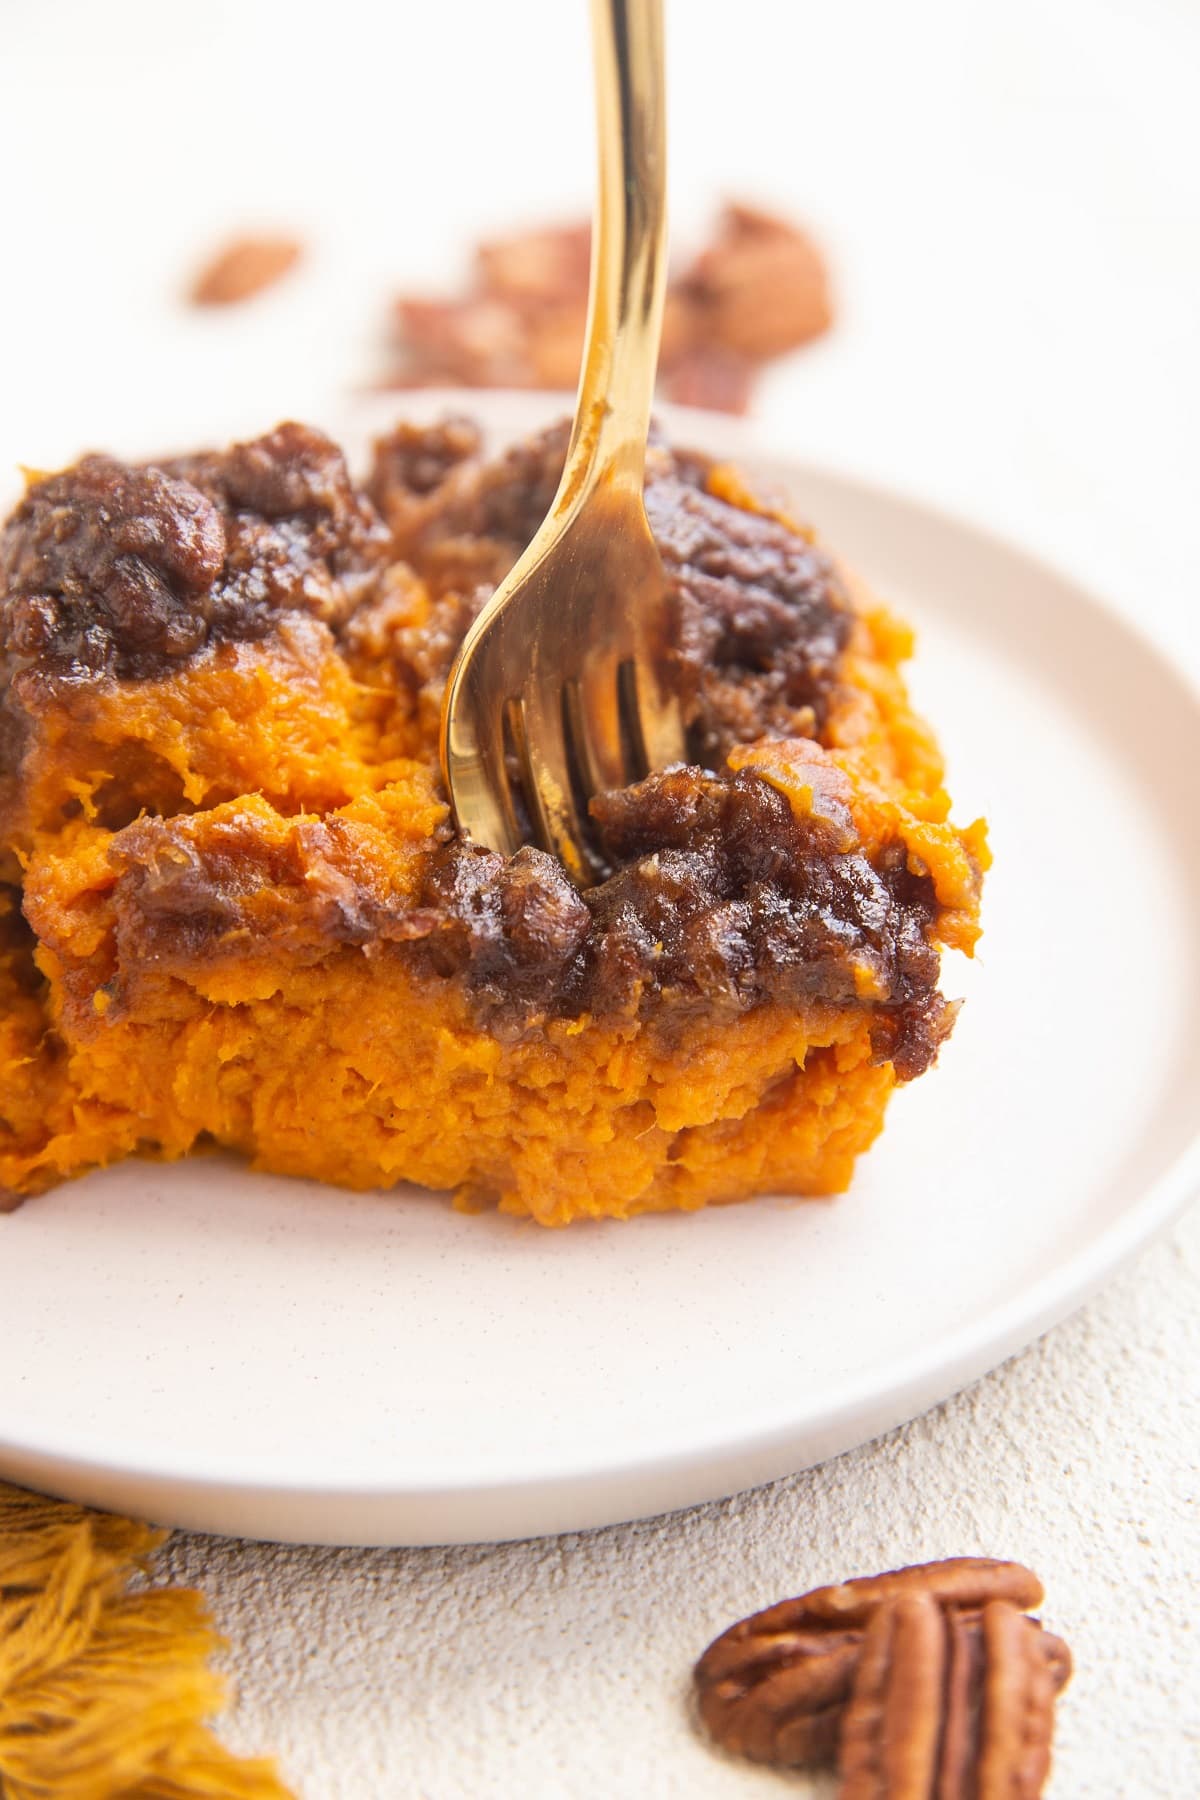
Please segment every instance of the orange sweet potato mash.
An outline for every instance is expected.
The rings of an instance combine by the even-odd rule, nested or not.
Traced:
[[[899,669],[911,646],[903,626],[856,598],[809,533],[755,499],[729,471],[658,445],[648,467],[647,506],[679,604],[679,676],[689,700],[691,763],[597,802],[595,826],[613,875],[583,896],[540,851],[506,861],[456,838],[436,764],[436,715],[447,668],[470,617],[540,522],[562,462],[561,430],[489,461],[472,427],[458,420],[425,432],[402,427],[379,445],[368,485],[356,488],[329,440],[296,425],[227,451],[134,468],[99,456],[33,483],[0,538],[0,1198],[10,1202],[133,1152],[178,1158],[203,1141],[239,1151],[257,1167],[365,1189],[407,1180],[553,1225],[776,1193],[836,1193],[880,1128],[891,1088],[927,1068],[954,1019],[937,986],[940,948],[973,949],[986,848],[983,826],[952,827],[935,739],[910,709]]]

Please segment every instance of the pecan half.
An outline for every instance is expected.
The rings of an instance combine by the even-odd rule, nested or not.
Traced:
[[[843,1721],[839,1754],[842,1800],[932,1800],[939,1759],[947,1658],[946,1629],[941,1610],[929,1594],[917,1591],[881,1606],[866,1628],[856,1678]]]
[[[781,1630],[798,1630],[821,1625],[864,1626],[879,1606],[915,1591],[927,1592],[938,1604],[977,1610],[992,1599],[1004,1599],[1023,1611],[1040,1604],[1045,1592],[1036,1574],[1018,1563],[986,1558],[956,1558],[898,1569],[821,1588],[774,1605],[733,1626],[725,1636],[741,1636]]]
[[[1041,1783],[1048,1763],[1050,1710],[1071,1669],[1068,1648],[1020,1610],[1042,1600],[1041,1583],[1021,1564],[965,1558],[902,1569],[825,1588],[777,1604],[734,1625],[709,1645],[695,1670],[700,1717],[712,1738],[729,1751],[775,1766],[832,1767],[840,1744],[850,1797],[916,1794],[938,1800],[1024,1799],[1040,1786],[1018,1786],[977,1788],[992,1743],[1008,1746],[1014,1731],[995,1722],[1017,1713],[1025,1720],[1020,1781]]]
[[[792,1767],[831,1766],[836,1754],[843,1708],[852,1688],[861,1648],[861,1631],[816,1628],[808,1631],[779,1631],[738,1638],[736,1626],[712,1644],[695,1669],[700,1716],[711,1736],[726,1749],[759,1762]]]
[[[974,1625],[952,1610],[943,1611],[927,1595],[911,1594],[881,1607],[866,1629],[852,1693],[844,1709],[839,1752],[840,1800],[1038,1800],[1049,1768],[1055,1692],[1070,1667],[1057,1640],[1051,1654],[1037,1624],[1004,1600],[990,1601]]]
[[[985,1607],[982,1620],[984,1656],[981,1735],[976,1793],[977,1800],[1037,1800],[1049,1769],[1056,1689],[1054,1676],[1038,1643],[1035,1623],[1000,1601]],[[944,1800],[969,1800],[965,1783],[954,1794],[948,1790]]]

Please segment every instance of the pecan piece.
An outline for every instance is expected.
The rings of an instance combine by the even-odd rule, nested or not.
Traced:
[[[679,283],[703,316],[706,340],[756,361],[771,359],[804,344],[829,328],[833,317],[828,276],[823,259],[808,235],[784,220],[748,206],[735,204],[726,207],[714,238]]]
[[[978,1609],[992,1598],[1007,1598],[1022,1606],[1036,1604],[1043,1592],[1033,1573],[1017,1564],[966,1558],[904,1569],[825,1588],[780,1603],[734,1625],[711,1644],[695,1668],[700,1714],[709,1732],[723,1747],[758,1761],[785,1766],[817,1766],[834,1760],[842,1707],[851,1690],[864,1625],[881,1605],[911,1592],[927,1594],[935,1603]]]
[[[867,1626],[852,1694],[844,1714],[839,1752],[840,1800],[933,1800],[939,1759],[947,1653],[945,1620],[940,1608],[928,1593],[914,1591],[880,1607]]]
[[[788,1767],[833,1766],[844,1704],[850,1693],[860,1653],[861,1633],[856,1630],[818,1629],[736,1638],[737,1627],[714,1642],[696,1666],[699,1712],[711,1737],[728,1750],[759,1762]]]
[[[953,1800],[953,1796],[970,1792],[978,1726],[979,1694],[983,1649],[978,1617],[969,1625],[960,1614],[949,1611],[946,1615],[947,1649],[943,1725],[937,1800]]]
[[[978,1763],[977,1800],[1037,1800],[1049,1769],[1055,1693],[1054,1677],[1039,1644],[1035,1623],[1001,1601],[985,1607],[982,1620],[984,1657],[981,1740]],[[944,1800],[959,1800],[948,1793]],[[966,1786],[959,1791],[967,1799]]]
[[[238,238],[229,241],[195,278],[189,296],[193,304],[203,306],[236,304],[253,297],[279,281],[295,266],[302,256],[302,245],[292,237],[262,235]]]
[[[1040,1603],[1045,1593],[1035,1573],[1017,1563],[985,1558],[957,1558],[921,1565],[914,1565],[817,1589],[793,1599],[784,1600],[739,1622],[722,1636],[736,1639],[782,1631],[799,1631],[826,1626],[863,1627],[879,1606],[914,1591],[927,1592],[938,1604],[976,1610],[992,1599],[1005,1599],[1023,1611]]]
[[[1023,1708],[1028,1727],[1021,1779],[1041,1782],[1048,1758],[1049,1732],[1041,1724],[1071,1669],[1068,1647],[1019,1610],[1039,1603],[1043,1592],[1035,1574],[1018,1564],[965,1557],[903,1569],[820,1589],[773,1606],[735,1624],[709,1646],[695,1668],[700,1717],[712,1738],[728,1751],[780,1767],[832,1767],[845,1732],[854,1743],[854,1779],[876,1781],[857,1790],[861,1795],[905,1793],[886,1758],[899,1757],[898,1768],[926,1769],[928,1783],[911,1791],[946,1800],[972,1795],[986,1739],[980,1737],[985,1671],[996,1689],[989,1717],[998,1718],[997,1707]],[[929,1703],[937,1725],[931,1752],[928,1731],[918,1743],[918,1723],[909,1719],[895,1749],[890,1734],[884,1763],[881,1718],[906,1721],[920,1692],[935,1695]],[[1021,1621],[1015,1640],[1021,1656],[1014,1672],[1010,1643],[1012,1618]],[[1006,1800],[1022,1800],[1039,1787],[1010,1787]],[[861,1701],[857,1715],[848,1704],[853,1693]],[[895,1691],[880,1713],[889,1680]]]
[[[585,220],[525,231],[478,243],[475,254],[480,289],[490,296],[515,303],[581,300],[586,308],[589,279],[591,234],[591,221]]]
[[[662,360],[662,387],[666,398],[677,404],[742,415],[748,410],[757,366],[745,356],[717,345],[700,344],[687,348],[676,358]]]
[[[911,1593],[880,1607],[865,1631],[852,1693],[844,1708],[839,1749],[839,1800],[1037,1800],[1049,1769],[1055,1693],[1070,1671],[1066,1648],[1005,1600],[990,1601],[976,1620],[936,1605],[928,1594]]]
[[[401,358],[388,383],[405,388],[440,383],[541,388],[573,386],[577,380],[587,313],[591,229],[586,221],[524,232],[478,244],[471,286],[462,295],[439,298],[402,297],[395,303],[396,346]],[[747,410],[756,374],[766,361],[817,336],[832,323],[829,283],[822,257],[806,234],[785,221],[741,204],[724,210],[713,241],[667,289],[659,363],[664,394],[677,402],[739,413]]]

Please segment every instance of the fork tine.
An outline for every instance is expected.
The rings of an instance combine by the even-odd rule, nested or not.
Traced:
[[[564,727],[563,707],[559,689],[534,683],[526,686],[520,705],[514,709],[516,745],[522,773],[522,784],[539,843],[560,858],[576,885],[587,885],[594,877],[596,861],[588,845],[575,794]]]
[[[470,818],[472,836],[482,844],[507,856],[514,855],[522,842],[509,781],[504,708],[474,705],[461,707],[446,738],[443,751],[459,818]]]
[[[617,666],[610,657],[600,664],[589,667],[583,677],[569,680],[564,687],[564,707],[569,737],[586,796],[627,785],[632,778],[623,752]]]
[[[642,764],[640,776],[687,760],[686,730],[680,696],[661,680],[652,664],[631,661],[621,667],[627,681],[626,695],[639,737]]]

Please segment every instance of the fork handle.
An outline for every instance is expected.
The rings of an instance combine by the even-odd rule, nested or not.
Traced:
[[[640,492],[660,341],[666,281],[666,169],[663,20],[662,0],[591,0],[598,134],[598,179],[591,254],[589,315],[575,421],[555,511],[571,509],[600,480],[620,481]]]

